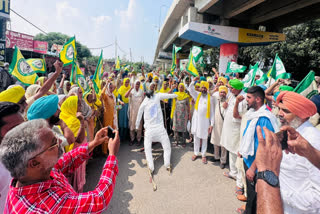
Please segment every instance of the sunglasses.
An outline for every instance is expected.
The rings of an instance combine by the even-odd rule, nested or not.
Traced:
[[[55,136],[54,140],[54,144],[49,147],[36,155],[29,159],[32,159],[46,152],[47,151],[54,149],[54,148],[59,146],[60,144],[60,140],[58,140]]]

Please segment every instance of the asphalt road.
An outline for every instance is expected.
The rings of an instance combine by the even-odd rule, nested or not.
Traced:
[[[200,157],[195,162],[190,161],[193,154],[193,147],[188,143],[186,148],[178,147],[172,148],[171,161],[173,168],[171,176],[163,165],[163,158],[160,144],[153,145],[155,170],[154,180],[157,185],[157,191],[153,191],[152,185],[149,181],[149,177],[144,152],[139,152],[136,146],[130,146],[126,143],[122,143],[118,156],[119,166],[119,173],[113,197],[106,212],[103,213],[120,214],[126,214],[130,213],[143,214],[166,214],[207,213],[214,214],[235,213],[236,208],[240,207],[244,203],[237,200],[235,193],[235,181],[227,178],[223,176],[223,172],[229,169],[220,170],[218,163],[213,163],[209,161],[207,165],[202,164]],[[89,161],[87,167],[87,180],[84,191],[88,191],[94,189],[100,176],[106,157],[99,156]],[[207,156],[212,156],[209,152]]]

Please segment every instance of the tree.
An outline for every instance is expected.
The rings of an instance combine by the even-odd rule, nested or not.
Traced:
[[[67,35],[57,32],[51,32],[45,35],[40,33],[36,35],[33,40],[44,41],[48,42],[48,46],[49,48],[54,44],[63,45],[67,40],[71,38]],[[77,57],[78,61],[80,64],[80,66],[83,66],[83,61],[85,58],[90,59],[91,56],[92,58],[92,55],[89,49],[85,46],[80,43],[81,42],[76,41]]]

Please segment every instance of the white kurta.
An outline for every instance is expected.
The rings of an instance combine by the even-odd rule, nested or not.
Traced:
[[[196,110],[195,108],[192,119],[192,124],[191,133],[195,135],[197,137],[203,139],[207,139],[208,137],[208,131],[209,127],[214,125],[214,105],[212,100],[210,96],[210,117],[208,118],[206,117],[207,113],[207,109],[208,97],[207,95],[205,96],[201,96],[199,100],[198,109]],[[194,87],[194,83],[193,81],[190,85],[189,90],[190,94],[194,100],[197,100],[197,98],[200,92],[197,92]]]
[[[144,145],[146,157],[149,169],[152,171],[154,170],[154,166],[152,154],[152,142],[161,142],[164,152],[164,163],[165,167],[169,167],[170,165],[171,151],[171,147],[169,138],[165,128],[164,127],[163,117],[160,104],[160,100],[167,99],[175,98],[178,96],[175,94],[157,93],[151,98],[145,97],[145,98],[139,108],[136,123],[136,129],[138,129],[143,114],[144,116],[144,122],[145,132]]]
[[[211,135],[211,139],[210,142],[216,146],[220,146],[221,133],[222,131],[225,114],[225,110],[223,107],[223,102],[220,101],[219,92],[215,92],[212,97],[213,102],[215,111],[214,118],[214,122],[213,131]]]
[[[237,154],[238,150],[239,150],[240,140],[240,133],[241,119],[237,119],[233,117],[233,112],[236,100],[236,97],[231,93],[228,98],[228,107],[227,107],[221,135],[221,139],[220,144],[230,152],[234,153],[232,154]],[[240,115],[242,115],[246,112],[247,104],[246,100],[243,100],[243,101],[239,103],[238,110]],[[242,90],[239,95],[243,95],[245,97],[246,95]]]
[[[280,176],[279,174],[281,196],[283,201],[284,209],[284,214],[293,214],[320,213],[320,170],[318,169],[310,162],[305,158],[296,154],[288,153],[287,155],[284,151],[280,168]],[[320,131],[313,127],[309,121],[307,121],[297,128],[297,131],[314,147],[318,150],[320,150]]]
[[[4,165],[0,162],[0,197],[0,213],[3,213],[4,211],[5,204],[7,196],[7,192],[8,194],[11,179],[12,179],[10,174],[8,170],[4,167]]]

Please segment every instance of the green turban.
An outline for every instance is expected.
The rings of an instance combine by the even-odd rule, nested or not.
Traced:
[[[283,85],[279,87],[279,91],[292,91],[295,89],[293,87],[285,85]]]
[[[239,90],[243,89],[244,85],[240,80],[236,79],[233,79],[229,81],[230,86],[235,89],[238,90]]]

